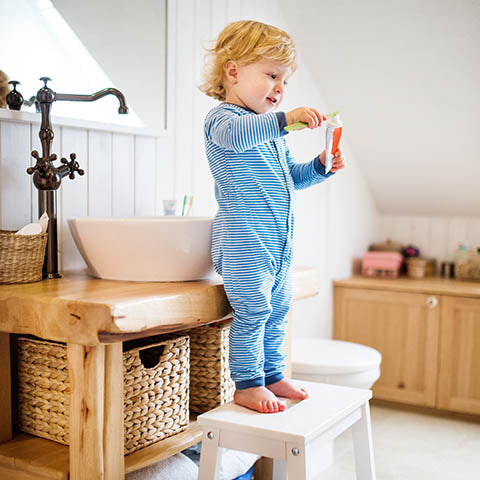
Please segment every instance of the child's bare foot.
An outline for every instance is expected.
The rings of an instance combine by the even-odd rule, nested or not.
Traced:
[[[308,398],[308,393],[305,389],[286,379],[281,380],[265,387],[278,396],[298,400],[303,400]]]
[[[275,413],[283,411],[286,409],[285,404],[278,399],[273,393],[262,386],[239,390],[235,390],[234,397],[234,402],[237,404],[262,413]]]

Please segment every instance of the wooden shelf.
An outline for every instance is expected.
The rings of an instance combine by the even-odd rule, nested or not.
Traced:
[[[129,473],[140,469],[174,455],[202,440],[202,432],[201,428],[196,421],[191,421],[187,429],[180,433],[137,451],[125,457],[125,473]]]
[[[0,444],[0,478],[17,479],[34,479],[69,480],[69,447],[52,441],[22,433],[17,433],[11,441]],[[201,428],[194,419],[185,431],[144,448],[125,457],[125,473],[129,473],[140,469],[176,454],[189,447],[201,441]]]
[[[16,479],[29,478],[28,474],[35,475],[40,479],[46,478],[58,480],[68,480],[69,472],[69,447],[48,440],[22,433],[19,433],[14,436],[13,440],[0,444],[0,478]]]
[[[30,334],[44,339],[89,346],[121,342],[131,339],[151,336],[191,328],[230,317],[232,313],[221,279],[186,282],[132,282],[96,279],[83,272],[64,272],[62,278],[26,284],[16,284],[0,285],[0,332]],[[316,295],[318,291],[318,273],[317,269],[296,267],[293,272],[293,287],[294,301]]]

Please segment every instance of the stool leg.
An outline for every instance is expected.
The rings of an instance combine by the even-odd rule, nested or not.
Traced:
[[[354,447],[356,471],[356,480],[375,480],[376,478],[374,462],[372,438],[370,416],[369,403],[367,402],[361,406],[361,419],[356,422],[352,427]]]
[[[274,459],[273,461],[273,465],[272,480],[287,480],[287,464],[286,460]]]
[[[223,448],[219,447],[219,430],[215,429],[207,429],[203,432],[198,480],[218,480],[220,471],[220,464]]]
[[[287,470],[288,474],[287,476],[288,480],[307,480],[308,476],[308,469],[307,460],[309,457],[309,450],[308,445],[301,445],[294,443],[289,442],[287,445],[287,449],[286,453],[287,457]]]

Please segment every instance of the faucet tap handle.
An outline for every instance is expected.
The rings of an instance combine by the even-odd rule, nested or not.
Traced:
[[[52,78],[46,77],[40,77],[39,81],[40,80],[44,82],[44,86],[47,87],[47,82],[52,80],[50,79]]]
[[[37,170],[40,168],[38,164],[35,165],[35,166],[27,168],[26,173],[27,171],[27,174],[31,175]]]
[[[70,157],[71,161],[70,162],[65,158],[61,158],[61,162],[66,165],[67,165],[70,171],[69,178],[74,180],[75,176],[74,172],[77,171],[80,176],[84,175],[84,170],[79,168],[79,164],[76,160],[76,154],[71,152]]]
[[[44,166],[44,162],[42,157],[40,157],[38,151],[34,150],[33,150],[31,154],[32,157],[36,159],[36,164],[32,167],[27,168],[26,172],[30,175],[31,175],[37,170],[38,170]]]

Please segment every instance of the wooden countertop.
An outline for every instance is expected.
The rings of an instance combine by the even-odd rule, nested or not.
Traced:
[[[92,346],[102,343],[118,342],[130,339],[181,330],[216,321],[231,316],[231,309],[226,296],[221,279],[217,281],[179,282],[158,283],[128,282],[97,279],[84,272],[65,272],[63,278],[28,284],[0,285],[0,332],[31,334],[47,339]],[[293,274],[294,300],[316,295],[318,291],[319,275],[317,269],[296,267]]]
[[[334,286],[340,287],[359,288],[421,293],[444,295],[449,295],[467,297],[480,297],[480,282],[468,281],[452,279],[445,279],[441,277],[426,277],[422,279],[413,279],[405,276],[394,279],[368,278],[356,276],[349,279],[341,280],[336,280],[333,282]]]

